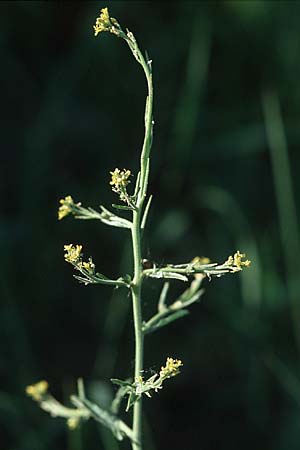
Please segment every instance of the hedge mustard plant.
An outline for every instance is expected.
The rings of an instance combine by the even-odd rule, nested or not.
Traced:
[[[74,277],[84,284],[101,284],[110,285],[115,288],[123,288],[130,291],[132,299],[135,341],[135,369],[131,380],[111,379],[113,383],[119,387],[109,410],[105,410],[99,405],[87,399],[82,379],[78,379],[78,393],[70,397],[72,407],[67,407],[60,403],[49,393],[47,381],[41,381],[26,388],[26,393],[51,415],[64,418],[69,428],[74,429],[83,421],[92,418],[111,430],[117,440],[130,439],[133,450],[142,450],[142,395],[149,397],[161,390],[165,382],[178,374],[183,364],[180,359],[168,357],[159,372],[148,378],[143,377],[143,359],[144,337],[188,313],[187,308],[198,300],[203,293],[201,285],[204,278],[220,277],[225,274],[238,272],[250,265],[250,261],[244,259],[246,255],[238,251],[221,264],[212,262],[207,258],[196,257],[190,262],[179,264],[167,264],[162,267],[152,266],[144,268],[142,263],[141,240],[152,198],[147,192],[150,166],[150,155],[153,133],[153,93],[151,60],[144,57],[133,34],[127,28],[125,32],[117,21],[109,15],[108,8],[103,8],[94,26],[94,35],[104,32],[109,32],[124,40],[135,58],[142,68],[146,78],[148,90],[145,108],[145,133],[140,158],[140,168],[135,181],[135,186],[132,192],[128,191],[132,175],[130,170],[117,168],[110,172],[111,177],[110,186],[121,202],[111,206],[122,214],[123,210],[131,212],[131,221],[101,206],[99,211],[90,207],[84,208],[80,202],[76,203],[70,195],[60,200],[58,215],[59,220],[71,215],[78,219],[96,219],[107,225],[119,228],[127,228],[131,234],[133,253],[133,276],[126,275],[114,280],[98,272],[92,259],[83,260],[82,246],[78,244],[68,244],[64,246],[64,260],[72,265],[77,273]],[[141,294],[142,284],[146,278],[181,280],[189,285],[177,299],[171,303],[167,300],[169,281],[165,281],[158,302],[157,313],[149,319],[144,319],[142,313]],[[118,416],[123,398],[127,398],[126,412],[133,408],[132,426],[127,424]]]

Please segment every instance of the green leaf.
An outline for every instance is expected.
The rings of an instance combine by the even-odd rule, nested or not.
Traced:
[[[90,413],[95,420],[99,422],[106,427],[109,428],[116,438],[117,440],[122,441],[126,437],[132,440],[133,436],[132,430],[120,419],[116,416],[103,409],[94,403],[91,402],[86,399],[80,399],[74,396],[77,404],[82,404]]]
[[[140,178],[140,170],[137,175],[135,187],[134,196],[136,198],[138,194],[139,190],[140,186],[139,188]]]
[[[126,385],[119,385],[119,387],[111,404],[110,411],[114,414],[118,414],[120,407],[122,401],[125,396],[130,392],[131,386],[129,387]],[[118,381],[118,382],[123,380],[115,380]],[[113,382],[114,382],[114,380],[110,380]],[[127,383],[125,382],[127,381],[123,382],[121,383]],[[117,384],[118,386],[118,383],[114,383]]]
[[[75,275],[72,276],[79,281],[79,282],[85,284],[83,285],[94,284],[96,283],[93,283],[90,279]]]
[[[109,278],[102,274],[98,272],[96,274],[97,278],[101,279],[102,280],[108,280],[110,279]],[[111,281],[112,281],[114,280],[109,280]]]
[[[143,330],[144,334],[147,334],[157,330],[167,325],[176,320],[189,314],[189,311],[185,309],[180,309],[174,313],[167,316],[159,320],[154,324],[149,327],[147,327],[147,323],[144,325]]]
[[[188,277],[184,275],[175,272],[169,271],[170,272],[159,270],[159,269],[156,271],[154,271],[148,274],[147,275],[152,278],[157,278],[162,279],[160,278],[175,279],[180,280],[186,282],[188,281]]]
[[[100,220],[104,223],[111,226],[122,228],[126,228],[130,229],[131,227],[131,222],[128,220],[118,216],[108,210],[102,205],[100,205],[100,207],[102,211],[100,215]]]
[[[146,223],[150,207],[153,196],[151,194],[148,200],[144,211],[142,220],[141,225],[141,229],[144,230]]]
[[[134,211],[134,208],[130,207],[131,206],[126,206],[122,205],[112,204],[112,207],[119,210],[125,210]]]
[[[118,281],[124,281],[122,282],[126,283],[126,284],[129,288],[132,281],[132,279],[130,275],[128,274],[125,275],[117,280]]]
[[[184,307],[189,306],[194,303],[197,302],[204,293],[204,289],[201,289],[198,291],[192,296],[188,299],[186,299],[183,303]]]
[[[134,392],[130,392],[128,398],[126,409],[126,412],[128,412],[130,408],[134,405],[134,403],[140,399],[140,396],[137,396]]]
[[[169,282],[165,282],[163,285],[160,295],[158,303],[158,311],[161,312],[167,309],[166,303],[166,299],[170,284]]]
[[[102,274],[97,272],[95,275],[87,276],[86,278],[81,276],[73,275],[74,277],[75,278],[86,285],[91,284],[102,284],[114,286],[119,287],[119,286],[130,287],[128,280],[128,278],[124,279],[120,278],[116,280],[112,280],[108,278]]]
[[[192,295],[188,296],[183,296],[185,295],[180,296],[174,303],[169,306],[169,309],[172,310],[178,310],[191,305],[199,300],[199,298],[203,295],[204,291],[204,289],[200,289]]]
[[[114,384],[119,385],[117,386],[128,387],[132,388],[132,384],[128,381],[126,381],[118,379],[111,378],[110,381]]]

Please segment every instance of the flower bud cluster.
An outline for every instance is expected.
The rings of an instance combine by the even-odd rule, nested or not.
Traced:
[[[110,32],[119,36],[121,32],[121,28],[117,20],[109,15],[108,8],[104,8],[100,10],[100,16],[96,19],[96,23],[93,27],[94,29],[94,34],[96,37],[99,33],[104,32]]]
[[[30,385],[26,387],[26,392],[33,400],[37,401],[41,401],[44,395],[47,393],[48,389],[48,382],[44,380],[43,380],[33,385]]]
[[[240,253],[239,249],[233,256],[229,256],[225,263],[224,264],[232,267],[238,271],[243,269],[243,267],[248,267],[251,265],[251,261],[247,259],[248,260],[243,261],[243,258],[247,257],[245,253]]]

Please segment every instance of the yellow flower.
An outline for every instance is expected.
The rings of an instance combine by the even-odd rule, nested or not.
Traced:
[[[65,198],[60,200],[59,202],[61,205],[58,210],[58,219],[60,220],[71,213],[72,213],[73,209],[73,208],[75,205],[72,197],[70,196],[66,196]]]
[[[161,367],[160,373],[160,377],[163,378],[169,378],[175,376],[179,373],[179,367],[183,366],[183,364],[181,360],[170,358],[172,357],[168,357],[166,361],[166,365]]]
[[[118,192],[120,189],[124,188],[130,183],[129,178],[131,175],[131,171],[129,170],[124,169],[120,171],[121,170],[117,168],[112,172],[110,172],[111,176],[110,186],[111,185],[113,186],[113,190]]]
[[[95,265],[93,262],[91,258],[90,257],[89,262],[82,262],[82,268],[84,269],[91,274],[93,274],[94,273]]]
[[[101,8],[100,15],[96,20],[96,24],[93,26],[94,30],[94,35],[96,36],[100,33],[105,31],[113,33],[119,36],[120,32],[120,26],[117,21],[113,18],[109,16],[108,8],[107,7],[102,9]]]
[[[237,270],[242,270],[244,265],[244,267],[248,267],[251,265],[251,261],[249,260],[242,261],[244,260],[242,259],[246,257],[246,254],[242,253],[241,254],[239,250],[233,255],[235,256],[229,256],[227,260],[224,264],[234,267]]]
[[[44,380],[32,385],[26,387],[26,391],[27,395],[31,396],[35,401],[40,401],[45,394],[47,393],[48,387],[48,382]]]
[[[70,245],[64,245],[64,251],[66,252],[64,255],[65,260],[70,263],[75,264],[79,261],[82,249],[82,245],[78,245],[74,246],[73,244],[68,244]]]
[[[67,421],[67,425],[70,430],[72,430],[76,429],[79,424],[80,420],[78,417],[69,417]]]

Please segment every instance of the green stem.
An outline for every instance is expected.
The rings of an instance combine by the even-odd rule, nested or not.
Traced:
[[[132,286],[132,295],[133,311],[135,340],[135,368],[134,375],[135,379],[140,376],[143,369],[143,339],[142,324],[141,301],[142,270],[141,261],[141,248],[140,225],[140,212],[133,212],[133,223],[131,228],[133,249],[134,261],[134,276]],[[134,404],[133,417],[133,435],[132,450],[142,450],[142,399],[140,399]]]
[[[146,61],[132,33],[127,33],[121,32],[121,37],[126,40],[127,43],[135,58],[142,67],[147,81],[148,94],[146,100],[144,121],[145,119],[145,131],[143,145],[140,158],[140,176],[138,180],[139,185],[138,188],[137,210],[141,211],[147,192],[149,173],[150,160],[149,159],[152,145],[153,131],[153,93],[152,70],[151,61],[147,59]]]
[[[148,183],[149,171],[149,167],[150,163],[149,158],[152,144],[153,124],[153,117],[152,113],[153,107],[153,88],[151,66],[150,62],[146,63],[141,53],[140,58],[141,62],[144,72],[146,76],[148,88],[148,96],[146,100],[145,117],[145,133],[143,145],[140,162],[141,168],[140,185],[141,189],[139,198],[139,202],[141,207],[146,196]]]
[[[137,44],[133,36],[126,36],[126,40],[134,56],[142,67],[146,77],[148,90],[145,109],[145,132],[143,145],[140,160],[140,175],[138,179],[136,188],[138,195],[135,212],[133,210],[133,220],[131,228],[134,262],[134,276],[132,286],[132,295],[135,341],[135,369],[134,374],[135,378],[140,377],[143,369],[143,340],[141,302],[142,273],[141,256],[141,219],[144,201],[147,195],[147,191],[150,163],[149,159],[152,143],[153,120],[152,116],[153,104],[153,92],[151,62],[146,61]],[[141,398],[134,404],[133,417],[133,431],[132,450],[142,450],[142,400]]]
[[[141,219],[143,210],[143,206],[147,193],[150,161],[149,159],[152,143],[153,120],[152,116],[153,104],[153,90],[151,61],[145,59],[132,33],[127,30],[127,35],[119,29],[119,36],[123,38],[127,43],[135,58],[142,67],[146,77],[148,92],[145,109],[145,134],[140,159],[140,172],[136,184],[137,199],[133,213],[133,220],[131,225],[131,229],[134,263],[134,275],[131,287],[132,297],[135,340],[135,366],[134,377],[136,378],[141,375],[143,368],[143,339],[141,303],[141,290],[143,278],[142,274],[141,253],[141,220],[144,228],[145,221]],[[132,450],[142,450],[142,400],[140,399],[134,404],[133,417],[133,429]]]

